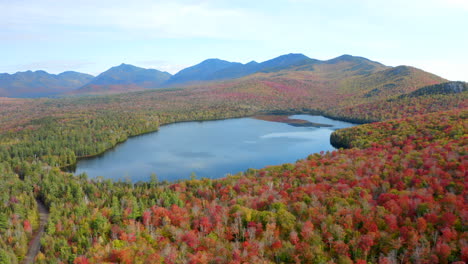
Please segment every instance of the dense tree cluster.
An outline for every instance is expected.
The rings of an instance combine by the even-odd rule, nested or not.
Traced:
[[[466,187],[467,147],[466,124],[467,110],[454,111],[368,125],[339,132],[356,142],[361,148],[312,155],[296,163],[255,170],[218,180],[198,179],[169,184],[159,184],[155,177],[152,182],[135,184],[105,180],[90,180],[84,175],[76,177],[54,168],[45,167],[38,162],[28,166],[30,181],[36,182],[37,195],[50,207],[50,217],[43,240],[43,249],[37,258],[39,263],[212,263],[312,263],[333,261],[339,263],[448,263],[468,260]]]
[[[367,124],[340,130],[333,132],[331,136],[331,143],[339,147],[349,148],[353,147],[362,148],[366,148],[376,145],[388,144],[403,147],[408,144],[412,144],[417,143],[420,147],[432,141],[441,139],[450,136],[458,139],[466,135],[468,128],[468,124],[465,120],[468,118],[466,110],[457,109],[446,112],[440,112],[424,115],[418,115],[401,119],[390,120],[383,122]]]
[[[8,163],[3,163],[0,163],[0,244],[0,263],[19,263],[26,254],[28,250],[28,241],[39,224],[39,219],[38,215],[34,189],[34,183],[28,179],[21,180]]]
[[[327,115],[343,120],[360,123],[365,123],[391,119],[409,117],[417,115],[442,111],[453,109],[468,107],[468,92],[464,92],[459,94],[430,94],[413,97],[405,97],[395,98],[342,107],[332,109],[326,112]]]
[[[377,90],[365,76],[350,83],[333,83],[325,80],[320,72],[298,72],[283,74],[263,74],[256,77],[177,89],[153,91],[95,97],[25,100],[0,98],[0,239],[0,263],[14,263],[22,260],[27,250],[27,243],[38,226],[36,198],[42,200],[50,210],[50,217],[43,237],[41,253],[36,258],[38,263],[367,263],[447,263],[468,260],[467,214],[467,94],[438,94],[430,93],[409,97],[399,96],[417,90],[419,83],[435,83],[436,79],[421,80],[416,77],[395,81],[395,94],[390,93],[391,83],[385,83]],[[86,175],[75,176],[61,171],[58,167],[72,164],[80,157],[99,154],[131,136],[157,130],[159,125],[192,120],[208,120],[271,113],[323,113],[333,117],[361,122],[402,118],[335,132],[332,139],[336,145],[355,148],[312,155],[294,164],[286,164],[247,172],[217,180],[196,179],[172,183],[159,183],[156,176],[149,183],[114,182],[102,179],[88,179]]]

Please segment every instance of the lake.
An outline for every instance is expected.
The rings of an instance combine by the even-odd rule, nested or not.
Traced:
[[[188,122],[171,124],[160,127],[159,131],[130,138],[121,144],[99,156],[80,160],[76,165],[75,174],[87,173],[89,177],[94,178],[100,176],[117,180],[148,181],[152,172],[156,173],[159,180],[175,181],[182,179],[189,179],[193,172],[199,178],[218,178],[223,177],[227,174],[234,174],[253,168],[259,169],[269,165],[278,165],[284,163],[291,163],[304,158],[313,153],[335,150],[330,144],[330,134],[337,129],[354,126],[354,124],[329,119],[321,116],[301,115],[294,115],[289,117],[319,124],[331,125],[327,127],[294,126],[286,123],[266,121],[252,118],[244,118],[197,122]]]

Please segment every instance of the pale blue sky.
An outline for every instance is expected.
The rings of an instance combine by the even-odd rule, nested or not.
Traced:
[[[315,59],[329,59],[344,54],[362,56],[391,66],[411,65],[452,80],[468,80],[468,0],[257,0],[181,0],[175,1],[139,0],[0,0],[0,72],[13,73],[19,71],[43,69],[54,74],[68,70],[97,74],[123,62],[146,68],[154,68],[174,73],[183,68],[198,63],[207,58],[217,58],[245,63],[252,60],[263,61],[287,53],[302,53]]]

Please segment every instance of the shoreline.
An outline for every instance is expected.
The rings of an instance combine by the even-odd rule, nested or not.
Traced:
[[[299,119],[290,119],[289,117],[293,115],[307,114],[312,115],[325,117],[333,120],[347,122],[357,125],[364,124],[332,117],[317,110],[308,109],[310,110],[305,109],[301,111],[297,111],[279,110],[259,112],[254,114],[232,117],[195,120],[184,120],[160,124],[156,130],[147,131],[139,134],[127,136],[124,141],[120,141],[111,147],[99,153],[76,157],[76,163],[60,166],[59,169],[64,172],[71,173],[75,173],[78,162],[84,160],[93,159],[104,155],[108,152],[114,150],[121,144],[125,143],[128,139],[146,135],[147,134],[158,132],[161,127],[180,123],[201,122],[220,121],[225,120],[245,118],[253,118],[258,120],[262,120],[270,122],[278,122],[294,126],[317,127],[330,127],[332,125],[315,123]],[[332,147],[336,147],[332,143]]]

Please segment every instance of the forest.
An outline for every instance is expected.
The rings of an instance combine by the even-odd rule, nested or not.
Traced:
[[[0,263],[21,263],[27,251],[29,241],[38,227],[39,220],[36,199],[44,202],[50,214],[35,263],[349,263],[468,263],[468,207],[467,203],[468,99],[466,91],[442,93],[422,91],[409,96],[401,96],[418,90],[421,86],[401,85],[410,88],[392,93],[372,88],[356,92],[352,83],[329,86],[325,83],[318,85],[321,76],[298,76],[303,73],[292,72],[293,77],[283,76],[220,82],[202,86],[195,85],[184,89],[167,89],[105,96],[31,99],[1,98],[0,159]],[[273,113],[311,113],[367,124],[334,132],[330,141],[341,149],[331,152],[312,154],[296,163],[271,166],[258,170],[252,169],[220,179],[194,179],[171,183],[159,182],[155,174],[147,183],[116,182],[103,178],[91,179],[84,174],[76,176],[62,171],[60,167],[76,163],[77,158],[99,154],[132,136],[157,130],[160,125],[191,120],[210,120]],[[353,82],[361,87],[367,80],[357,79]]]

